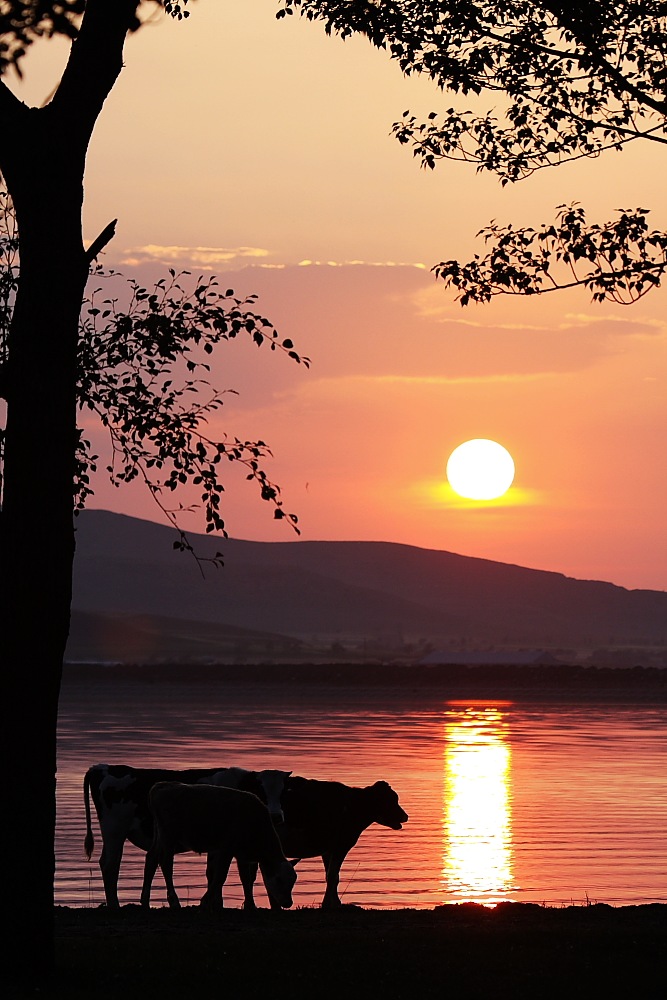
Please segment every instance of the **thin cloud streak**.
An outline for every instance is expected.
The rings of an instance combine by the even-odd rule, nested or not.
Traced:
[[[303,259],[297,263],[297,267],[333,267],[337,268],[350,267],[393,268],[411,268],[419,270],[427,270],[428,266],[424,263],[418,262],[380,261],[366,261],[357,259],[340,261],[330,260],[325,261],[317,260]]]
[[[484,311],[480,320],[474,319],[472,311],[465,314],[455,313],[451,302],[431,303],[431,288],[418,291],[412,298],[419,317],[452,327],[486,332],[522,332],[539,334],[544,333],[590,330],[594,332],[601,330],[608,336],[659,336],[667,333],[667,322],[647,316],[581,313],[565,313],[561,322],[549,323],[533,323],[492,320],[491,305],[481,307]]]
[[[195,267],[207,270],[226,269],[238,266],[241,260],[268,257],[272,252],[263,248],[249,247],[225,248],[221,247],[189,247],[176,245],[166,246],[150,244],[127,249],[120,258],[119,263],[125,266],[136,267],[144,263],[155,262],[166,266]]]

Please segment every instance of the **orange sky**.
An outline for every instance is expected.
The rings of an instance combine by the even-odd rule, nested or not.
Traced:
[[[297,17],[275,22],[276,0],[199,0],[186,23],[161,19],[128,41],[123,72],[96,129],[88,161],[84,232],[90,240],[114,217],[119,217],[117,235],[104,260],[148,282],[168,265],[225,273],[224,285],[261,295],[258,308],[313,361],[310,370],[241,342],[226,347],[216,370],[217,384],[240,390],[223,409],[223,428],[241,437],[262,437],[273,449],[269,472],[283,487],[285,507],[299,514],[303,538],[400,541],[636,587],[667,588],[666,288],[629,308],[593,305],[585,292],[527,300],[513,298],[462,309],[428,271],[438,261],[480,251],[473,234],[492,219],[535,225],[552,217],[555,205],[580,200],[595,220],[604,222],[616,208],[652,207],[651,225],[667,229],[664,189],[665,155],[646,146],[541,174],[508,190],[461,164],[442,164],[428,175],[388,133],[405,108],[427,114],[444,100],[427,81],[404,80],[394,64],[359,38],[343,43]],[[471,437],[492,437],[510,450],[516,463],[516,482],[502,502],[458,504],[443,486],[447,457],[456,445]],[[233,536],[280,541],[293,537],[242,479],[231,476],[225,518]],[[64,43],[41,43],[26,65],[25,85],[10,84],[29,104],[43,101],[67,56]],[[158,520],[150,499],[135,490],[112,490],[100,479],[93,505]]]

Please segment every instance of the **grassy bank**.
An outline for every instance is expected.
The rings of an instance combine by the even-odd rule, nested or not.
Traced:
[[[264,909],[252,914],[230,909],[214,917],[192,906],[176,912],[158,908],[146,913],[131,905],[114,915],[105,909],[57,908],[56,915],[58,982],[55,990],[39,995],[66,1000],[185,1000],[274,998],[278,1000],[421,1000],[425,998],[538,998],[542,997],[663,999],[667,977],[667,904],[617,907],[602,905],[552,908],[529,904],[501,904],[494,910],[470,904],[440,906],[432,910],[369,910],[346,908],[336,914],[308,908],[276,914]]]

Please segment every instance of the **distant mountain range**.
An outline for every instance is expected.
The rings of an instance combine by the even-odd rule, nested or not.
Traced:
[[[225,568],[207,569],[205,579],[190,555],[173,551],[174,534],[167,526],[93,509],[77,517],[72,631],[68,653],[69,659],[110,659],[295,657],[316,648],[337,652],[345,649],[426,650],[433,647],[470,648],[567,647],[664,646],[667,641],[667,592],[630,590],[604,582],[575,580],[560,574],[400,544],[377,542],[253,542],[193,535],[192,542],[203,557],[223,549]]]

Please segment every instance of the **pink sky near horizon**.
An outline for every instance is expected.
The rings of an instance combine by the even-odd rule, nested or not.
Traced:
[[[552,217],[555,205],[580,200],[598,222],[610,218],[615,208],[651,207],[651,225],[667,229],[663,155],[646,146],[541,174],[509,189],[463,165],[442,163],[428,175],[388,133],[405,108],[426,113],[447,101],[426,80],[404,80],[386,56],[358,38],[343,43],[297,17],[275,22],[275,0],[199,0],[186,23],[165,22],[141,30],[126,46],[125,67],[96,128],[88,160],[84,234],[91,240],[113,216],[119,218],[117,235],[104,260],[149,284],[171,266],[222,275],[224,285],[261,295],[257,308],[313,362],[310,370],[241,341],[224,347],[214,369],[214,384],[240,390],[225,404],[219,431],[266,440],[275,454],[266,471],[282,486],[285,508],[299,514],[302,538],[395,541],[643,588],[667,589],[666,293],[663,287],[631,308],[593,305],[584,290],[526,299],[506,298],[462,309],[429,271],[438,261],[482,251],[473,234],[492,219],[535,225]],[[504,499],[488,503],[465,503],[452,496],[445,483],[445,462],[456,444],[473,437],[489,437],[507,446],[516,463],[516,481]],[[294,537],[239,476],[230,476],[224,518],[233,537],[286,542]],[[13,87],[28,103],[38,103],[52,88],[67,52],[63,44],[42,42],[26,66],[26,84]],[[159,521],[159,511],[137,489],[113,490],[100,478],[92,505]]]

